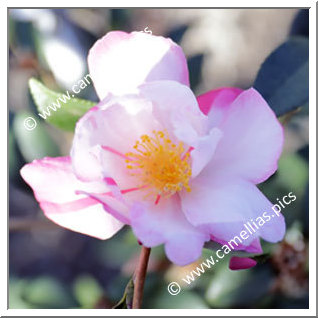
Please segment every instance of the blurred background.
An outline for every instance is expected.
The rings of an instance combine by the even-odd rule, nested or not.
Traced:
[[[140,248],[130,229],[126,228],[110,240],[102,241],[63,229],[45,219],[30,189],[19,175],[20,168],[26,163],[45,156],[68,155],[72,139],[72,133],[62,132],[39,118],[28,88],[28,80],[34,76],[51,89],[62,92],[68,89],[88,72],[86,59],[88,51],[95,41],[110,30],[141,31],[148,27],[153,34],[169,37],[182,46],[187,57],[190,73],[191,86],[196,95],[221,86],[233,86],[244,88],[255,86],[266,96],[266,87],[262,91],[259,69],[269,55],[289,39],[296,38],[308,42],[308,10],[288,9],[58,9],[11,9],[9,13],[9,179],[9,308],[111,308],[121,299],[126,285],[136,266]],[[152,250],[145,288],[143,308],[308,308],[308,102],[302,97],[289,113],[276,111],[285,127],[285,145],[277,173],[259,187],[273,202],[292,191],[298,199],[284,210],[288,229],[284,241],[278,244],[261,243],[267,256],[252,270],[232,271],[228,270],[228,259],[224,259],[189,286],[183,286],[183,292],[173,297],[166,291],[169,281],[179,281],[202,261],[183,267],[175,266],[167,260],[161,246]],[[36,117],[38,125],[32,134],[27,133],[22,121],[29,116]],[[99,101],[91,84],[80,93],[80,98]],[[298,80],[295,90],[289,91],[283,103],[296,92],[300,84]],[[283,50],[283,61],[289,61],[289,51]],[[295,61],[299,61],[300,53],[296,50],[293,56]],[[212,251],[205,249],[202,257],[206,258]],[[278,102],[276,97],[269,100],[271,106]]]

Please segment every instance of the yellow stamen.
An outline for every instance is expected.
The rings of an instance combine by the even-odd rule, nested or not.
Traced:
[[[130,171],[132,176],[134,176],[139,180],[141,184],[140,186],[146,186],[151,195],[170,196],[184,188],[190,193],[189,181],[191,174],[190,155],[189,151],[185,153],[184,143],[180,142],[176,146],[163,131],[153,131],[152,136],[142,135],[138,141],[137,140],[134,146],[134,152],[125,153],[128,158],[126,161],[127,165],[126,166]]]

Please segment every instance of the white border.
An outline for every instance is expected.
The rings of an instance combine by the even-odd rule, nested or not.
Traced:
[[[74,1],[66,0],[55,0],[51,2],[50,7],[123,7],[180,7],[178,8],[187,7],[262,7],[266,8],[271,7],[284,7],[288,8],[297,7],[315,7],[315,1],[311,0],[290,0],[287,2],[284,0],[270,0],[264,1],[242,0],[240,2],[233,0],[214,1],[208,0],[185,1],[181,4],[179,0],[155,0],[151,2],[144,0],[137,0],[133,1],[127,0],[109,0],[106,2],[101,2],[98,0],[90,0],[88,6],[85,0]],[[25,0],[5,0],[6,6],[9,7],[47,7],[48,1],[44,3],[42,0],[33,0],[27,1],[27,6]]]
[[[258,316],[262,315],[293,316],[316,316],[316,200],[316,83],[316,1],[283,1],[279,0],[255,1],[231,1],[225,0],[221,1],[201,0],[181,2],[174,0],[151,1],[151,7],[245,7],[258,7],[262,8],[275,7],[311,7],[310,12],[310,92],[309,105],[310,113],[309,122],[310,150],[309,155],[310,159],[309,163],[310,175],[309,179],[310,187],[309,195],[310,217],[309,231],[310,237],[309,249],[310,287],[309,300],[310,310],[302,309],[240,309],[176,309],[172,310],[166,309],[121,310],[83,309],[7,309],[7,266],[6,257],[1,256],[0,269],[1,276],[0,295],[0,316],[15,316],[103,316],[107,315],[118,316],[122,315],[131,316],[155,316],[172,314],[178,316],[224,316],[228,315],[237,316]],[[9,1],[5,0],[5,6],[1,5],[1,16],[0,20],[3,46],[0,52],[1,56],[2,70],[7,70],[7,42],[3,39],[7,39],[7,7],[25,7],[26,3],[31,7],[40,7],[49,4],[40,0],[17,0]],[[137,7],[150,7],[150,1],[130,0],[111,0],[105,1],[89,0],[90,7]],[[0,236],[1,255],[7,255],[7,194],[8,188],[6,192],[1,186],[1,202],[5,202],[5,206],[1,209]],[[87,1],[56,0],[51,2],[51,7],[87,7]],[[2,124],[0,127],[2,136],[7,136],[7,110],[4,103],[0,108]],[[1,90],[1,96],[7,96],[7,83],[6,72],[2,71]],[[3,177],[8,173],[6,160],[8,156],[1,156],[2,182],[8,183]],[[5,139],[1,138],[3,149],[7,149]]]
[[[317,60],[316,51],[316,29],[317,23],[316,19],[317,3],[314,2],[310,10],[309,23],[309,81],[309,139],[310,143],[309,150],[309,225],[309,308],[314,311],[315,317],[317,313],[316,300],[316,288],[317,276],[316,278],[317,269],[316,258],[317,260],[316,250],[317,252],[316,242],[317,238],[316,227],[317,222],[316,217],[316,175],[316,166],[317,162],[316,153],[316,120],[317,116],[316,111],[316,58]]]

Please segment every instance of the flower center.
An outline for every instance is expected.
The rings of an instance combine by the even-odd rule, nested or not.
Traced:
[[[189,152],[185,152],[184,145],[181,141],[178,145],[173,143],[165,133],[161,131],[152,131],[153,136],[142,135],[133,147],[135,151],[127,153],[126,155],[129,159],[126,160],[127,168],[131,170],[131,175],[136,176],[141,183],[141,186],[150,188],[151,192],[149,195],[170,196],[184,188],[189,192],[191,191],[188,183],[191,175],[190,154]]]

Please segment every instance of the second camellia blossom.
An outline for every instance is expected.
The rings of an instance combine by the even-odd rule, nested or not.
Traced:
[[[70,157],[45,158],[26,165],[20,173],[33,189],[36,197],[47,217],[61,226],[102,239],[110,238],[125,224],[130,225],[139,241],[148,247],[164,244],[168,259],[179,265],[184,265],[199,259],[204,244],[208,241],[227,241],[242,230],[248,220],[271,208],[272,205],[255,185],[264,181],[276,171],[283,144],[283,130],[271,109],[257,91],[252,88],[245,91],[234,88],[224,88],[208,92],[196,98],[188,86],[188,72],[185,58],[180,47],[168,39],[141,33],[110,32],[93,46],[88,59],[91,75],[101,102],[85,114],[77,123]],[[273,243],[281,240],[285,231],[284,218],[280,217],[263,226],[257,235],[246,240],[239,249],[255,253],[261,252],[259,237]]]

